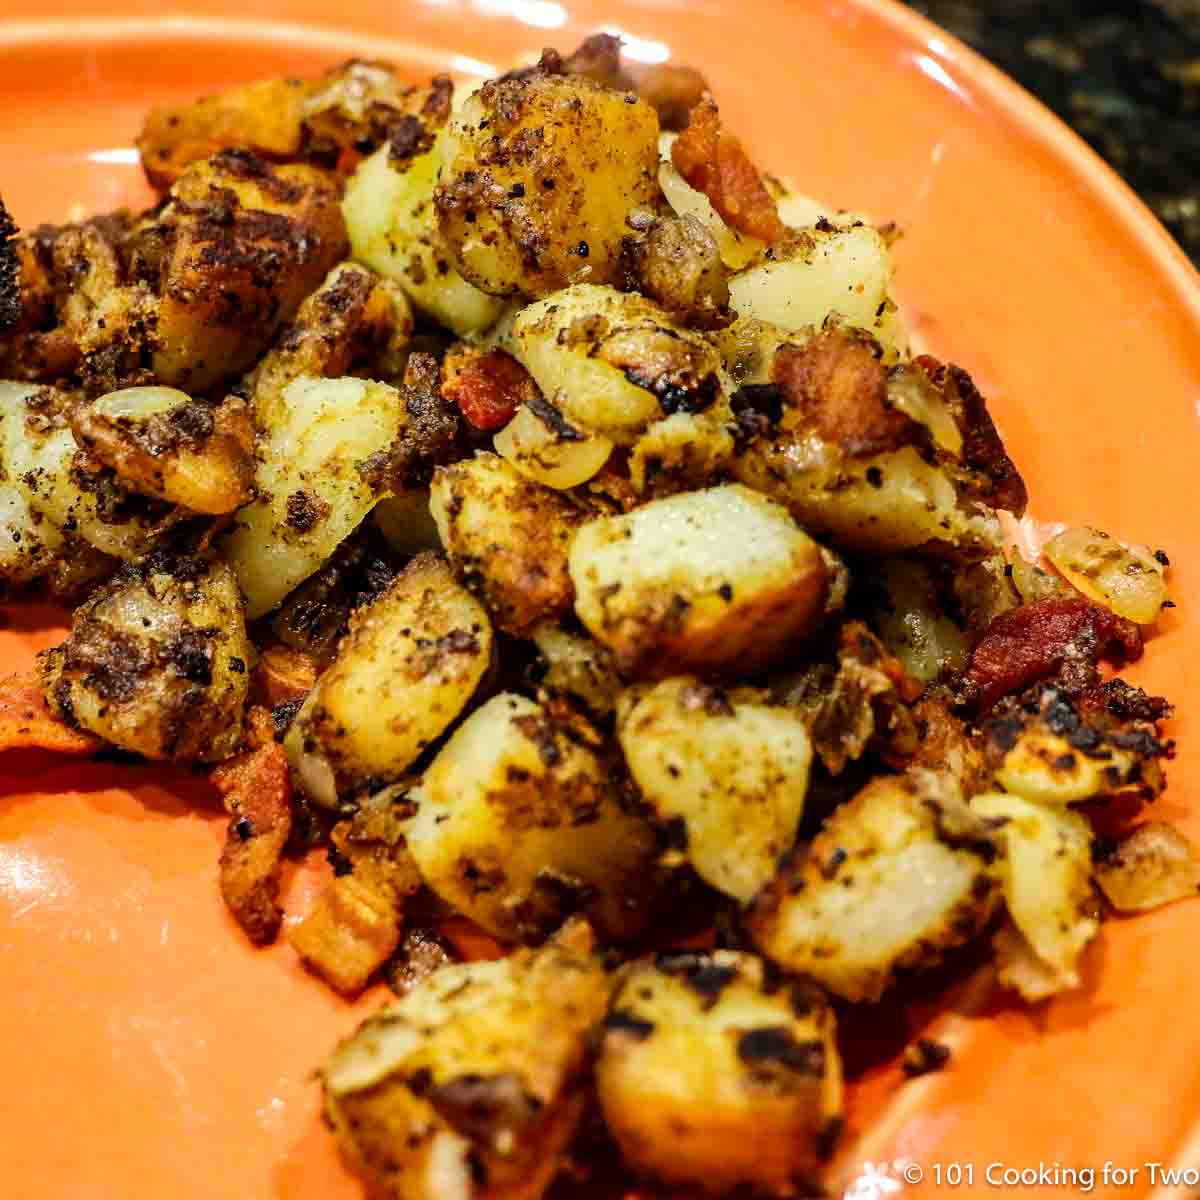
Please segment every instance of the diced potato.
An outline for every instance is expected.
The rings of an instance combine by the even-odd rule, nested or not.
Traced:
[[[273,165],[242,151],[227,151],[189,166],[171,190],[171,201],[160,220],[171,233],[169,253],[162,265],[160,299],[156,312],[152,369],[158,382],[199,395],[244,370],[269,346],[277,330],[344,256],[347,246],[336,179],[324,171],[298,164]]]
[[[948,473],[926,462],[912,445],[866,458],[843,457],[834,448],[811,440],[784,437],[775,441],[757,440],[735,459],[734,468],[737,479],[787,505],[798,522],[816,534],[826,533],[838,544],[860,552],[890,554],[922,548],[974,559],[999,553],[1003,540],[999,521],[993,511],[965,500]]]
[[[640,493],[661,495],[708,486],[728,476],[728,467],[734,455],[735,443],[731,428],[733,423],[729,406],[722,401],[701,413],[677,412],[652,424],[637,441],[630,455],[629,472],[634,488]]]
[[[114,470],[125,487],[202,514],[221,515],[235,511],[250,499],[254,476],[254,426],[245,401],[233,396],[216,405],[194,400],[177,389],[147,385],[108,393],[75,410],[71,423],[77,443],[98,461]]]
[[[452,906],[491,933],[505,940],[537,940],[575,910],[585,912],[605,938],[631,937],[645,923],[656,840],[643,818],[626,812],[602,756],[602,741],[588,722],[564,707],[542,704],[511,693],[501,693],[476,711],[457,729],[409,797],[418,809],[407,830],[409,847],[427,885]]]
[[[70,636],[61,645],[44,653],[41,664],[42,686],[54,713],[118,746],[152,759],[179,761],[219,761],[233,753],[240,740],[253,651],[246,635],[242,602],[235,577],[227,564],[196,557],[175,557],[158,552],[136,564],[124,565],[110,582],[97,589],[75,613]]]
[[[365,518],[379,497],[357,466],[389,445],[408,420],[399,391],[387,385],[351,378],[329,380],[302,378],[288,385],[284,394],[286,406],[278,423],[260,440],[256,478],[258,499],[238,512],[236,526],[224,543],[224,554],[236,571],[247,600],[247,614],[252,620],[271,610],[296,586],[316,571],[348,534]]]
[[[497,320],[504,308],[503,301],[481,291],[462,277],[438,238],[432,193],[441,163],[441,141],[431,150],[403,161],[394,161],[387,145],[364,161],[347,185],[343,208],[353,256],[401,286],[416,307],[460,336],[484,330]]]
[[[679,826],[677,842],[700,877],[719,890],[745,904],[773,875],[778,858],[793,846],[804,803],[812,751],[804,721],[797,711],[767,704],[765,694],[744,689],[730,695],[690,677],[676,677],[650,687],[633,688],[622,697],[618,713],[618,736],[634,781],[661,821]]]
[[[558,617],[569,611],[575,594],[567,568],[568,549],[583,513],[559,493],[526,479],[500,456],[484,453],[436,471],[431,492],[431,509],[445,550],[458,576],[484,600],[498,628],[520,636],[540,620]]]
[[[247,377],[244,386],[252,402],[255,418],[260,429],[271,429],[287,418],[286,386],[302,377],[335,378],[354,375],[390,383],[403,373],[415,319],[404,291],[395,283],[358,264],[344,261],[336,266],[317,289],[305,298],[294,318]]]
[[[1089,527],[1074,527],[1057,534],[1042,548],[1046,559],[1077,589],[1090,599],[1123,617],[1142,625],[1151,625],[1156,621],[1169,596],[1164,579],[1164,565],[1145,547],[1121,543],[1107,534]]]
[[[966,633],[949,617],[929,567],[916,561],[893,558],[883,561],[879,574],[888,599],[886,605],[878,611],[872,623],[889,651],[899,659],[908,675],[926,684],[964,668],[971,648]]]
[[[912,772],[908,776],[876,778],[847,803],[834,810],[815,839],[782,868],[752,909],[748,925],[755,946],[785,969],[806,975],[848,1001],[878,1000],[899,970],[935,965],[947,949],[966,942],[985,925],[995,909],[999,893],[989,863],[995,852],[988,823],[974,819],[958,799],[928,772]]]
[[[830,1148],[842,1115],[842,1072],[836,1044],[834,1014],[815,988],[777,986],[756,956],[721,949],[711,954],[662,956],[656,963],[639,962],[627,972],[612,1002],[596,1068],[597,1090],[605,1120],[628,1164],[669,1184],[721,1195],[743,1186],[757,1193],[792,1195],[799,1180],[816,1186],[814,1175]]]
[[[729,279],[731,306],[740,317],[751,317],[795,332],[810,327],[819,329],[831,315],[881,337],[888,301],[891,272],[887,244],[878,231],[869,225],[854,225],[844,228],[810,228],[799,232],[793,240],[772,248],[757,262]]]
[[[625,514],[593,520],[579,529],[570,551],[570,572],[576,588],[576,613],[595,638],[612,650],[623,673],[659,677],[692,669],[754,671],[781,656],[818,626],[836,589],[841,566],[798,527],[782,507],[740,485],[729,485],[657,500]]]
[[[528,635],[536,646],[545,669],[540,685],[553,692],[561,692],[580,700],[594,715],[603,716],[614,711],[622,684],[608,651],[585,634],[573,632],[553,622],[542,622],[531,629]]]
[[[560,414],[566,426],[578,433],[604,436],[619,445],[631,445],[646,427],[662,416],[678,412],[700,413],[723,400],[719,356],[708,340],[673,321],[665,311],[644,297],[582,282],[527,307],[515,318],[512,334],[513,353],[533,376],[551,409]]]
[[[326,1113],[345,1159],[380,1196],[392,1200],[538,1200],[554,1175],[583,1108],[582,1082],[590,1032],[603,1015],[610,984],[585,943],[577,947],[559,943],[497,961],[445,966],[419,981],[400,1001],[381,1010],[336,1049],[321,1073]]]
[[[548,487],[565,490],[587,482],[606,464],[614,445],[608,438],[596,435],[586,436],[553,419],[557,410],[546,414],[552,419],[550,424],[527,406],[522,406],[510,421],[493,439],[495,450],[525,476]]]
[[[429,744],[439,737],[470,701],[491,661],[492,631],[486,612],[454,579],[447,564],[434,554],[423,554],[413,560],[382,597],[355,612],[333,663],[320,677],[296,719],[285,743],[294,767],[304,782],[325,781],[308,789],[319,802],[329,803],[330,782],[346,784],[399,778]]]
[[[648,104],[582,77],[538,73],[490,81],[466,99],[446,130],[443,170],[435,194],[440,230],[465,278],[490,294],[542,296],[584,279],[606,284],[617,279],[627,216],[632,210],[653,206],[657,198],[657,115]]]
[[[6,450],[8,424],[24,425],[24,400],[38,391],[36,387],[25,384],[0,382],[0,581],[10,586],[21,586],[46,574],[52,567],[63,545],[63,533],[30,503],[30,488],[19,480]],[[22,440],[28,435],[19,427],[14,436]]]
[[[1093,878],[1111,905],[1119,912],[1142,912],[1182,899],[1195,897],[1200,891],[1200,861],[1192,844],[1174,827],[1162,822],[1148,822],[1136,828],[1094,865]]]
[[[1053,971],[1065,987],[1078,986],[1078,959],[1099,928],[1092,910],[1091,865],[1091,829],[1085,817],[1066,809],[1044,807],[1012,795],[995,792],[975,796],[970,801],[971,809],[986,820],[1002,822],[996,832],[1005,851],[998,863],[1008,912],[1038,958]]]

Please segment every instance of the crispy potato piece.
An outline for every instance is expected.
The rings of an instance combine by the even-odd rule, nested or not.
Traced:
[[[819,625],[838,590],[839,562],[806,536],[781,507],[742,486],[729,485],[657,500],[627,514],[590,521],[577,532],[570,554],[570,572],[576,588],[576,612],[593,636],[612,651],[622,673],[654,678],[691,669],[755,671],[781,656]]]
[[[110,582],[97,589],[75,613],[70,636],[62,645],[41,654],[40,672],[47,703],[54,714],[125,749],[159,760],[217,762],[228,756],[240,742],[252,650],[246,636],[242,601],[233,572],[222,562],[158,552],[138,563],[123,565]]]
[[[656,196],[658,120],[651,106],[582,78],[533,73],[490,81],[469,97],[447,127],[443,170],[434,193],[439,229],[461,273],[483,291],[500,296],[516,294],[543,296],[582,279],[606,284],[616,279],[627,214],[636,208],[653,206]]]
[[[256,480],[258,499],[238,512],[235,528],[223,543],[223,553],[234,568],[247,599],[247,614],[252,620],[271,610],[295,587],[315,572],[370,512],[380,491],[358,466],[391,444],[408,419],[400,392],[388,385],[351,378],[317,379],[303,377],[286,386],[281,420],[259,442]]]
[[[459,273],[438,235],[433,190],[442,161],[441,141],[423,153],[398,158],[386,146],[364,161],[347,185],[343,208],[353,256],[403,288],[415,307],[461,336],[485,330],[496,322],[505,308],[502,301],[472,285]]]
[[[1139,826],[1103,855],[1093,866],[1093,878],[1113,908],[1122,913],[1146,911],[1177,900],[1195,897],[1200,891],[1200,861],[1192,844],[1174,827],[1163,822],[1148,822]]]
[[[427,885],[459,911],[502,940],[540,940],[568,914],[584,911],[602,935],[610,939],[633,936],[643,927],[652,890],[656,840],[648,822],[622,808],[622,798],[604,760],[601,738],[587,721],[563,705],[541,704],[511,693],[501,693],[477,710],[457,729],[409,797],[417,811],[407,830],[408,844]]]
[[[101,739],[71,726],[50,710],[46,703],[37,672],[11,675],[0,681],[0,750],[34,748],[69,754],[91,754],[102,748],[104,744]]]
[[[292,829],[291,792],[287,758],[274,736],[269,712],[257,708],[248,715],[251,749],[217,766],[210,775],[231,817],[219,863],[221,893],[227,907],[251,941],[261,946],[274,940],[284,916],[278,902],[281,860]]]
[[[913,445],[865,458],[844,457],[837,448],[810,437],[785,435],[753,441],[734,461],[735,477],[785,505],[805,528],[828,536],[839,546],[866,553],[893,554],[917,549],[969,562],[998,554],[1004,539],[995,512],[972,501],[950,473],[925,461]]]
[[[729,405],[722,400],[702,413],[678,412],[653,423],[638,439],[630,455],[629,472],[632,486],[639,495],[663,496],[682,491],[697,490],[725,480],[736,448]]]
[[[581,283],[527,307],[516,316],[512,330],[513,353],[526,367],[542,391],[548,425],[562,421],[561,433],[601,435],[620,445],[631,445],[645,428],[661,416],[682,412],[699,413],[723,401],[719,356],[702,336],[678,325],[662,308],[637,294],[620,293],[611,288]]]
[[[585,436],[566,423],[561,414],[544,399],[536,407],[522,406],[507,425],[496,434],[493,440],[495,450],[527,478],[558,490],[566,490],[585,483],[596,475],[610,458],[614,443],[607,438],[599,435]]]
[[[995,792],[974,796],[969,803],[973,812],[998,825],[997,834],[1004,851],[998,863],[1008,912],[1038,958],[1053,971],[1062,991],[1079,985],[1078,959],[1098,930],[1099,922],[1092,913],[1094,903],[1091,882],[1091,829],[1085,817],[1069,810],[1035,804],[1016,796]]]
[[[926,771],[873,780],[848,803],[834,810],[815,839],[787,862],[755,904],[748,921],[754,945],[785,969],[806,974],[834,993],[851,1001],[878,1000],[900,970],[935,965],[947,949],[965,943],[987,923],[1000,896],[990,863],[995,856],[994,829],[965,808],[954,790]]]
[[[62,538],[65,529],[98,551],[129,561],[145,554],[179,515],[161,503],[125,490],[108,469],[93,470],[91,462],[81,454],[67,422],[72,397],[49,387],[0,384],[0,461],[8,488],[15,490],[9,502],[15,519],[20,518],[24,552],[8,555],[14,583],[45,573],[62,554],[79,555],[78,548]]]
[[[729,277],[730,304],[739,317],[756,319],[793,332],[820,328],[831,315],[850,325],[868,331],[885,345],[888,296],[892,278],[886,241],[877,229],[862,223],[843,228],[826,222],[797,232],[788,240],[771,248],[771,254]]]
[[[568,550],[573,536],[584,514],[559,493],[528,480],[497,455],[484,453],[437,470],[431,492],[431,508],[445,550],[458,576],[484,601],[498,629],[520,636],[540,620],[556,618],[570,611],[575,594],[567,566]]]
[[[688,676],[669,679],[654,686],[631,689],[622,696],[618,710],[618,737],[635,783],[660,820],[673,829],[673,838],[702,879],[742,903],[748,902],[773,875],[778,858],[793,845],[804,805],[812,750],[805,724],[798,712],[769,704],[767,694],[744,689],[729,694]]]
[[[332,804],[328,785],[335,778],[343,784],[398,778],[433,740],[440,736],[471,699],[491,660],[492,630],[486,612],[470,594],[454,581],[450,568],[435,554],[418,555],[384,594],[355,613],[333,664],[321,675],[285,741],[294,768],[315,800]]]
[[[631,966],[613,997],[596,1067],[597,1091],[605,1119],[628,1164],[671,1185],[723,1194],[741,1186],[763,1194],[792,1195],[798,1179],[815,1186],[815,1173],[830,1148],[842,1115],[842,1078],[833,1013],[817,990],[798,983],[786,987],[752,954],[721,950],[712,953],[667,955]]]
[[[144,172],[152,187],[164,194],[176,183],[188,166],[227,148],[242,148],[268,159],[283,160],[299,157],[302,144],[302,113],[311,85],[301,79],[279,78],[252,83],[181,105],[155,105],[150,111],[136,140]]]
[[[234,512],[251,498],[254,477],[253,424],[245,402],[233,396],[216,405],[194,400],[185,393],[165,387],[140,387],[116,391],[76,406],[72,414],[72,430],[78,444],[99,463],[111,468],[125,487],[199,513],[217,515]]]
[[[300,377],[333,378],[356,375],[390,382],[402,372],[413,327],[413,314],[402,289],[360,265],[346,262],[335,267],[316,290],[303,300],[294,318],[245,381],[260,429],[271,430],[285,420],[288,406],[285,396],[286,387]]]
[[[230,150],[190,166],[173,188],[160,222],[172,233],[172,244],[162,270],[152,368],[160,383],[198,394],[247,369],[346,252],[347,242],[337,183],[324,172],[302,165],[271,166],[248,152]]]
[[[721,328],[732,320],[727,274],[717,241],[712,232],[693,214],[671,216],[657,218],[642,238],[633,242],[634,266],[640,291],[660,305],[675,318],[695,327],[708,329]]]
[[[1074,527],[1061,532],[1047,542],[1043,550],[1046,559],[1081,593],[1121,617],[1145,626],[1154,624],[1170,597],[1164,580],[1165,568],[1163,563],[1145,547],[1121,543],[1107,534],[1090,527]]]
[[[608,651],[586,635],[547,621],[533,627],[527,635],[536,646],[545,669],[540,681],[541,686],[552,692],[564,693],[580,701],[595,715],[603,716],[615,710],[618,694],[623,686]]]
[[[550,1182],[582,1111],[581,1077],[588,1053],[587,1037],[603,1015],[610,988],[604,972],[589,953],[587,938],[575,938],[501,960],[446,966],[420,981],[399,1001],[380,1012],[337,1048],[321,1072],[326,1112],[345,1160],[388,1200],[537,1200]]]

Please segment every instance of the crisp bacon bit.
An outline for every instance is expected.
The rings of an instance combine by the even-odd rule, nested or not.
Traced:
[[[252,701],[269,709],[306,695],[315,683],[317,672],[316,664],[310,656],[280,642],[263,649],[252,678]]]
[[[1019,472],[1006,451],[983,397],[967,372],[952,364],[944,364],[929,354],[914,359],[942,394],[955,417],[963,437],[962,459],[967,466],[980,473],[987,482],[985,493],[981,498],[994,507],[1009,511],[1019,516],[1025,512],[1028,500],[1027,489]]]
[[[257,708],[251,711],[248,723],[252,748],[215,768],[210,776],[231,816],[219,864],[221,893],[228,908],[252,942],[262,945],[274,940],[283,917],[278,902],[281,858],[292,828],[291,789],[287,758],[282,746],[274,741],[270,717],[265,709]]]
[[[757,169],[750,160],[738,139],[722,130],[717,107],[711,96],[706,96],[690,110],[688,125],[672,145],[672,160],[675,167],[689,184],[706,195],[722,218],[733,228],[771,244],[787,237],[787,229],[779,217],[777,207]]]
[[[988,711],[1001,697],[1020,691],[1032,683],[1054,677],[1071,658],[1092,667],[1103,657],[1119,663],[1137,660],[1142,654],[1142,638],[1138,626],[1081,597],[1052,598],[1017,607],[999,615],[989,625],[974,650],[963,678],[966,694],[980,713]]]
[[[797,422],[852,455],[872,455],[895,449],[913,440],[917,430],[911,419],[887,404],[887,374],[868,339],[838,331],[831,331],[821,334],[804,346],[784,345],[776,354],[772,368],[772,379],[782,389],[785,405],[784,424]]]
[[[481,354],[471,351],[456,355],[447,356],[441,394],[444,399],[456,405],[470,424],[478,429],[489,431],[501,428],[509,422],[519,407],[537,394],[536,384],[522,366],[512,357],[500,349]]]
[[[27,748],[43,749],[69,754],[88,754],[96,752],[104,746],[104,741],[92,735],[72,727],[48,711],[36,672],[23,675],[12,675],[0,682],[0,750]]]

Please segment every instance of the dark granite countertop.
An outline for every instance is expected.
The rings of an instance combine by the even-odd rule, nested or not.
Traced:
[[[1199,266],[1200,262],[1200,0],[1099,0],[1071,3],[1055,0],[912,0],[911,5],[986,56],[1037,96],[1084,137],[1140,194]]]

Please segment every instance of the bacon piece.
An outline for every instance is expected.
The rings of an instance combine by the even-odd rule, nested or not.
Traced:
[[[688,125],[672,145],[672,160],[675,167],[689,184],[706,195],[716,210],[731,227],[769,243],[780,241],[787,236],[787,229],[779,217],[775,202],[739,140],[722,129],[716,103],[707,95],[690,110]]]
[[[963,678],[964,692],[980,714],[989,710],[1001,697],[1021,691],[1030,684],[1055,677],[1066,665],[1091,670],[1102,657],[1120,663],[1140,659],[1143,641],[1138,626],[1079,596],[1044,599],[1006,611],[991,622],[973,651]]]
[[[252,678],[252,694],[255,702],[269,708],[303,697],[310,691],[316,680],[318,666],[310,656],[282,643],[275,643],[263,649]]]
[[[36,672],[9,676],[0,683],[0,750],[27,748],[36,748],[71,754],[91,754],[102,748],[106,743],[91,734],[74,728],[50,712],[46,704]]]
[[[287,758],[282,746],[274,741],[270,715],[264,708],[252,709],[247,723],[253,748],[214,768],[211,777],[231,817],[219,863],[221,892],[227,907],[252,942],[261,945],[271,942],[278,932],[283,915],[278,903],[281,859],[292,829],[291,788]]]
[[[469,423],[476,428],[487,431],[499,429],[508,423],[521,405],[538,395],[537,386],[519,362],[504,351],[493,350],[482,354],[472,351],[448,356],[444,365],[445,377],[441,385],[441,396],[457,406]]]
[[[772,367],[772,378],[782,391],[785,407],[783,422],[785,428],[799,425],[853,455],[872,455],[895,449],[913,440],[918,428],[908,416],[890,407],[887,400],[887,372],[878,358],[875,344],[863,336],[835,330],[820,334],[803,346],[785,345],[777,352]]]
[[[945,364],[928,354],[913,359],[941,392],[955,418],[963,437],[962,461],[980,475],[983,483],[979,498],[993,507],[1009,511],[1020,517],[1026,510],[1028,499],[1026,486],[1016,466],[1008,455],[982,395],[967,372],[952,364]]]

